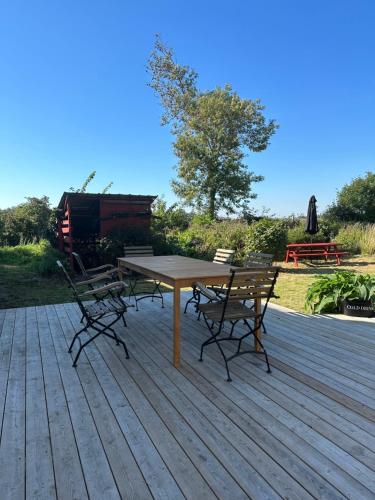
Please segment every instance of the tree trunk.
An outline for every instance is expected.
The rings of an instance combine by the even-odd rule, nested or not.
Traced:
[[[211,219],[213,220],[215,219],[216,211],[215,201],[216,195],[216,191],[212,189],[211,188],[209,195],[209,204],[208,211]]]

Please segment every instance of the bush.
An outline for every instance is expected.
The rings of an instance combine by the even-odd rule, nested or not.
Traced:
[[[34,197],[26,198],[26,202],[4,210],[0,210],[0,245],[10,246],[23,245],[30,243],[36,243],[44,239],[48,239],[53,242],[56,222],[56,209],[51,209],[48,197],[44,197],[38,198]]]
[[[171,249],[178,253],[188,256],[205,259],[206,260],[212,260],[217,248],[227,248],[235,250],[235,262],[240,264],[244,256],[246,237],[248,229],[247,223],[240,221],[218,221],[214,222],[206,219],[202,220],[195,218],[187,230],[180,232],[176,231],[168,234],[167,239]]]
[[[138,227],[129,228],[115,229],[102,238],[94,242],[90,245],[86,245],[86,251],[85,248],[85,244],[83,244],[80,252],[87,265],[93,265],[107,263],[116,264],[116,259],[119,257],[124,255],[124,245],[148,245],[152,244],[150,231],[146,228]]]
[[[253,223],[249,226],[246,244],[246,252],[256,252],[269,253],[275,255],[275,260],[282,259],[284,254],[288,235],[286,222],[282,220],[263,219]]]
[[[42,240],[40,243],[34,244],[0,247],[0,264],[11,266],[21,266],[40,275],[47,275],[57,273],[56,259],[64,260],[64,255],[60,252],[52,247],[48,240]]]
[[[340,223],[336,221],[331,221],[327,219],[323,219],[319,220],[319,231],[315,235],[311,235],[305,232],[305,220],[300,219],[297,224],[292,227],[288,227],[288,243],[301,243],[320,242],[328,242],[334,239],[340,228]]]

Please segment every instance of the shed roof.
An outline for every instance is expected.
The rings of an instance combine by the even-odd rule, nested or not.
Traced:
[[[64,192],[62,196],[58,205],[58,209],[64,209],[65,203],[68,201],[72,202],[76,201],[91,200],[99,200],[103,199],[105,200],[132,201],[140,201],[147,202],[151,204],[157,197],[156,195],[143,195],[121,194],[111,194],[89,193],[84,193]]]

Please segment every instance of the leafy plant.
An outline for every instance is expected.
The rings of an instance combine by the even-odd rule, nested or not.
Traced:
[[[313,282],[308,289],[306,294],[305,307],[310,309],[312,313],[320,314],[325,313],[339,312],[341,308],[342,303],[345,299],[352,300],[375,300],[375,277],[368,274],[363,275],[348,271],[337,271],[332,275],[320,277]]]
[[[326,214],[331,217],[335,217],[339,220],[347,222],[354,222],[375,223],[375,173],[371,172],[367,172],[365,176],[355,178],[349,183],[345,185],[337,192],[336,201],[327,209]]]
[[[282,220],[263,219],[253,223],[249,226],[247,239],[246,250],[248,252],[260,252],[273,254],[277,260],[277,258],[281,258],[284,254],[287,241],[287,227],[285,222]]]
[[[63,254],[52,247],[49,241],[45,240],[42,240],[38,243],[34,244],[0,247],[0,266],[17,267],[21,267],[28,271],[32,271],[41,276],[45,276],[57,273],[56,260],[65,258]]]

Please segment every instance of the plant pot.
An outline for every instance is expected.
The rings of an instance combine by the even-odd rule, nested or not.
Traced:
[[[342,303],[343,314],[349,316],[361,317],[365,317],[369,318],[374,316],[374,312],[371,300],[344,300]]]

